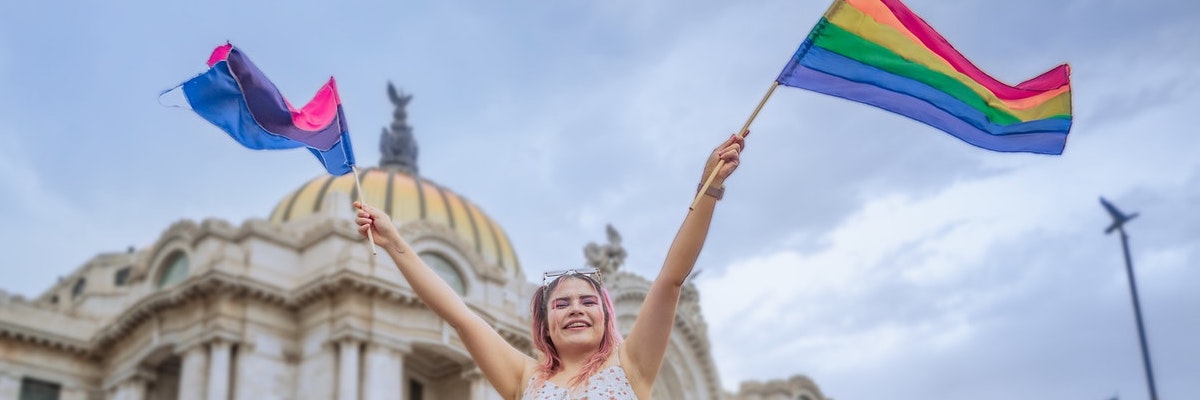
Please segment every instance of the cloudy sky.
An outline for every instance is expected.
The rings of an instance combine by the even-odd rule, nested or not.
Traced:
[[[408,110],[420,147],[420,173],[469,197],[506,228],[528,273],[583,263],[582,245],[603,239],[606,222],[620,230],[629,255],[627,269],[646,275],[655,273],[692,196],[706,152],[741,125],[806,32],[828,5],[827,1],[771,0],[337,2],[131,1],[9,2],[0,16],[0,138],[0,289],[32,298],[97,253],[147,246],[173,221],[214,217],[237,223],[267,216],[280,198],[323,171],[307,152],[251,152],[186,110],[161,106],[157,94],[201,71],[209,50],[229,39],[246,52],[294,102],[304,102],[328,75],[337,76],[362,166],[377,164],[379,131],[391,121],[385,86],[389,80],[416,96]],[[1006,82],[1017,83],[1066,61],[1072,65],[1075,123],[1064,156],[994,153],[978,149],[918,123],[858,104],[791,88],[778,89],[753,125],[742,166],[729,181],[696,277],[723,386],[734,391],[742,380],[807,375],[838,399],[1146,399],[1147,391],[1118,236],[1102,234],[1109,220],[1097,200],[1102,195],[1126,210],[1142,213],[1128,228],[1160,398],[1195,398],[1200,391],[1200,291],[1188,289],[1200,280],[1200,139],[1189,122],[1200,107],[1200,2],[1181,0],[944,1],[911,0],[907,3],[986,71]]]

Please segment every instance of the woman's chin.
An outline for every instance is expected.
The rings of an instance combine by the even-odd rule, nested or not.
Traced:
[[[594,335],[590,335],[584,332],[562,334],[555,342],[556,346],[560,351],[565,350],[577,350],[584,349],[591,350],[596,348],[600,342],[599,338]]]

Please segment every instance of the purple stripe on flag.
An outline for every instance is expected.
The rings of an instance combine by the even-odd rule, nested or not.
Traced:
[[[970,144],[993,151],[1012,152],[1029,152],[1043,154],[1061,154],[1065,146],[1067,133],[1059,131],[1014,133],[1005,135],[995,135],[970,124],[926,101],[869,84],[850,80],[808,68],[794,60],[785,67],[778,81],[782,84],[818,92],[874,106],[903,115],[942,130]]]
[[[277,135],[284,136],[320,150],[328,150],[338,141],[342,132],[339,121],[341,115],[336,112],[340,102],[336,94],[336,87],[332,79],[318,91],[317,96],[301,110],[294,110],[272,82],[246,57],[236,47],[229,51],[227,59],[228,66],[240,87],[248,108],[256,123],[267,131]]]
[[[275,149],[287,149],[305,146],[305,144],[264,130],[253,118],[237,83],[227,67],[227,62],[221,61],[204,73],[189,80],[182,85],[185,96],[193,111],[206,120],[220,128],[245,147],[256,150]]]
[[[915,101],[925,101],[992,135],[1005,135],[1017,133],[1044,132],[1069,132],[1072,122],[1069,118],[1047,118],[1038,120],[1001,124],[993,122],[982,112],[950,94],[922,82],[877,68],[817,46],[812,46],[799,61],[805,67],[854,81],[878,86],[884,89],[913,97]],[[780,81],[786,85],[793,86],[786,82]]]
[[[330,149],[325,151],[321,151],[311,147],[308,148],[318,159],[330,174],[337,176],[352,172],[355,161],[348,131],[340,134],[340,139],[338,143]]]

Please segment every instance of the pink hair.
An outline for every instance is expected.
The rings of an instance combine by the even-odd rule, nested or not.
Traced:
[[[532,313],[532,335],[534,346],[544,355],[539,364],[536,377],[531,387],[538,387],[564,368],[557,349],[549,337],[548,314],[547,309],[550,294],[564,278],[582,279],[599,292],[602,299],[605,329],[599,346],[577,374],[569,380],[568,387],[573,388],[585,382],[592,375],[598,372],[608,359],[623,341],[616,324],[615,309],[610,294],[595,279],[581,274],[572,274],[558,278],[548,285],[544,285],[536,290],[531,303]]]

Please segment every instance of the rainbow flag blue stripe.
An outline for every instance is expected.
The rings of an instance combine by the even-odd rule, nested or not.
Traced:
[[[780,84],[819,92],[878,107],[930,125],[973,145],[993,151],[1062,154],[1072,124],[1069,67],[1065,64],[1015,86],[1002,83],[977,68],[925,22],[898,0],[836,0],[803,42],[777,79]]]

